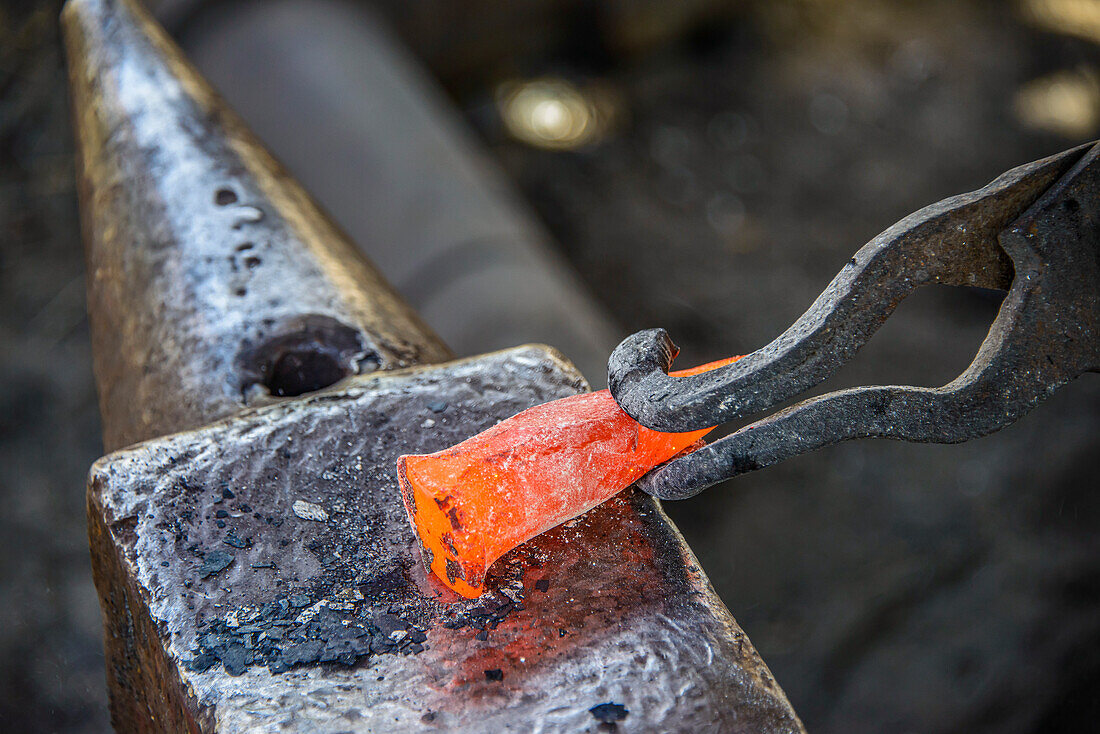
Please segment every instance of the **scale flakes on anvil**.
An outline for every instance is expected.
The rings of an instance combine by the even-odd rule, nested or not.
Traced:
[[[398,493],[393,467],[400,451],[435,452],[522,410],[585,390],[583,378],[549,349],[529,347],[470,360],[375,377],[356,377],[344,386],[116,452],[98,463],[92,473],[93,544],[115,550],[118,566],[106,574],[135,588],[127,603],[147,605],[151,625],[132,634],[161,643],[141,646],[140,657],[170,668],[222,731],[249,731],[272,725],[338,730],[353,714],[364,731],[420,730],[426,716],[445,730],[507,731],[518,722],[552,731],[581,730],[595,722],[589,709],[609,702],[623,706],[640,731],[738,730],[735,725],[754,723],[744,731],[800,731],[785,698],[652,497],[629,491],[519,547],[496,564],[480,600],[462,600],[426,575]],[[327,521],[299,517],[292,508],[303,498],[326,511]],[[112,618],[127,618],[121,598],[107,609]]]

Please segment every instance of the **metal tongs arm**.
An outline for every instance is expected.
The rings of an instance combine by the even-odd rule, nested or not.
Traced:
[[[654,470],[638,483],[645,490],[666,500],[691,496],[718,481],[844,440],[872,437],[951,444],[991,433],[1020,418],[1053,391],[1083,373],[1100,368],[1100,148],[1091,143],[1012,170],[978,191],[949,198],[910,215],[861,248],[804,315],[772,343],[719,370],[679,379],[666,375],[676,350],[662,329],[643,331],[626,338],[608,360],[611,393],[626,412],[647,427],[667,431],[693,430],[764,411],[824,381],[859,350],[912,290],[927,284],[969,285],[1010,291],[975,359],[963,374],[943,387],[869,386],[834,392],[799,403]]]

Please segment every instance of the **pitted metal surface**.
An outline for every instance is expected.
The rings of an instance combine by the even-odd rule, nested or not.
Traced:
[[[278,372],[297,373],[299,358],[288,343],[319,360],[310,371],[316,375],[344,375],[443,360],[451,354],[295,182],[279,166],[185,60],[168,37],[132,0],[69,0],[62,15],[79,148],[79,189],[88,261],[88,297],[106,447],[111,449],[226,416],[270,393],[285,394]],[[312,388],[292,380],[290,388]]]
[[[134,636],[131,694],[141,697],[148,670],[164,677],[156,689],[176,690],[175,701],[148,702],[149,711],[167,702],[190,727],[211,731],[594,731],[599,723],[589,708],[614,701],[630,712],[618,725],[622,731],[801,732],[801,725],[768,670],[715,594],[686,546],[653,499],[633,490],[506,555],[491,574],[486,597],[464,601],[426,577],[396,486],[395,460],[403,452],[435,452],[531,405],[588,389],[578,373],[549,349],[526,347],[467,361],[349,380],[329,391],[252,411],[204,428],[159,439],[110,455],[93,467],[89,493],[96,553],[115,555],[118,578],[101,580],[133,594],[127,606],[151,619],[155,640]]]

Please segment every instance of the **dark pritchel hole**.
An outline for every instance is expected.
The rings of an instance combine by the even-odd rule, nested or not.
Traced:
[[[255,245],[251,242],[246,242],[239,245],[234,249],[239,252],[244,252],[253,248]]]
[[[253,269],[259,266],[262,262],[260,258],[256,257],[248,257],[244,259],[244,263],[249,269]]]
[[[247,398],[254,386],[263,386],[269,395],[277,397],[293,397],[325,388],[352,374],[373,371],[382,361],[375,351],[367,347],[360,332],[330,317],[317,315],[307,315],[282,323],[271,336],[257,335],[263,341],[242,351],[238,361],[241,377],[241,389]]]
[[[215,199],[216,204],[220,206],[225,206],[238,202],[238,195],[232,189],[226,188],[221,188],[216,192]]]
[[[247,289],[242,287],[235,289],[234,293],[236,296],[241,297],[245,296],[247,293]]]
[[[346,376],[348,370],[340,365],[332,355],[314,351],[293,351],[282,354],[271,367],[271,371],[264,383],[272,395],[283,397],[295,396],[321,389],[334,383]]]

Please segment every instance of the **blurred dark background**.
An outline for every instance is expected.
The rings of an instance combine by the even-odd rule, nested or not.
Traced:
[[[366,0],[415,57],[552,234],[618,339],[639,328],[664,325],[683,349],[681,363],[690,364],[759,348],[800,314],[859,246],[902,216],[940,198],[981,186],[1003,170],[1095,137],[1100,129],[1100,0],[690,0],[535,0]],[[1058,393],[1015,427],[960,447],[857,441],[741,478],[691,500],[666,504],[729,607],[749,634],[811,732],[1047,732],[1092,730],[1100,712],[1100,384],[1090,375]],[[58,34],[59,3],[3,1],[0,5],[0,727],[5,731],[98,732],[108,730],[98,607],[87,559],[82,481],[101,450],[87,327],[64,69]],[[916,293],[829,388],[871,381],[941,385],[966,367],[997,310],[999,294],[943,288]],[[176,37],[197,49],[242,1],[154,3]],[[290,105],[280,112],[302,128],[302,159],[319,159],[310,135],[325,136],[326,119]],[[476,335],[456,351],[477,350]]]

